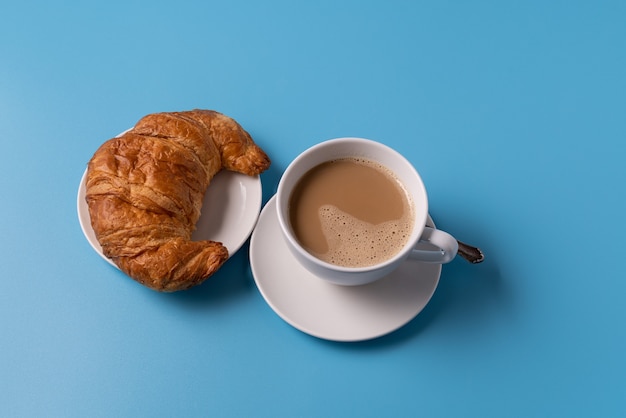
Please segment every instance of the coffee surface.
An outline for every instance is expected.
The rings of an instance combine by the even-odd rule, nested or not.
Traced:
[[[410,199],[399,181],[391,171],[377,163],[359,158],[347,158],[327,162],[317,166],[305,174],[296,186],[290,198],[290,221],[296,237],[304,248],[318,258],[337,265],[353,267],[359,267],[377,264],[395,255],[405,244],[412,230],[413,208]]]

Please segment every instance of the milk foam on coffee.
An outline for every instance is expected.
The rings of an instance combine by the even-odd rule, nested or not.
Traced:
[[[378,163],[361,158],[344,158],[319,164],[304,175],[294,189],[290,198],[290,221],[296,236],[303,247],[313,255],[322,260],[333,264],[348,267],[365,267],[383,262],[391,258],[403,248],[412,232],[414,212],[412,200],[393,172]]]
[[[332,205],[321,206],[319,213],[323,232],[327,240],[329,251],[323,254],[316,254],[317,257],[327,262],[343,266],[365,266],[377,264],[394,256],[405,244],[411,232],[412,224],[406,215],[400,219],[381,223],[375,225],[358,219]]]

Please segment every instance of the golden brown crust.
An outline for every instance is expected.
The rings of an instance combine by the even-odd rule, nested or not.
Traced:
[[[189,288],[200,283],[215,272],[228,259],[228,250],[220,243],[209,241],[191,242],[191,235],[199,218],[204,194],[213,176],[223,168],[251,175],[258,174],[269,167],[270,161],[266,154],[255,144],[249,134],[234,120],[217,112],[205,110],[195,110],[184,112],[160,113],[145,116],[129,131],[104,143],[96,152],[88,164],[86,194],[92,226],[105,255],[110,258],[129,276],[150,288],[161,291],[175,291]]]

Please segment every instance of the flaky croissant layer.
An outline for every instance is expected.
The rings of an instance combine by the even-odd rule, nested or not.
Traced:
[[[256,145],[248,133],[232,118],[211,110],[193,110],[182,112],[155,113],[145,116],[130,130],[120,136],[106,141],[94,154],[88,164],[86,190],[86,195],[92,227],[105,255],[114,261],[119,268],[135,280],[157,291],[174,291],[187,289],[202,282],[216,271],[228,258],[228,250],[220,243],[212,241],[191,241],[191,235],[199,218],[204,195],[212,179],[221,168],[255,176],[270,167],[270,160],[263,150]]]

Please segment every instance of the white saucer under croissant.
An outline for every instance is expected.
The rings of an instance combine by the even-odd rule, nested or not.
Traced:
[[[263,209],[251,237],[250,250],[250,261],[253,275],[258,288],[267,303],[283,320],[301,331],[319,338],[337,341],[358,341],[371,339],[385,335],[403,326],[415,317],[429,302],[438,284],[442,266],[438,264],[427,264],[409,260],[390,275],[376,282],[361,286],[340,286],[329,283],[314,276],[300,265],[292,256],[283,239],[278,222],[274,195]],[[435,226],[430,218],[428,225]]]
[[[229,256],[235,254],[249,237],[257,221],[262,203],[262,187],[260,177],[222,170],[213,178],[204,198],[201,215],[196,225],[196,229],[192,235],[192,240],[211,240],[221,242],[225,245],[229,252]],[[102,248],[97,240],[91,225],[87,204],[85,200],[85,191],[86,170],[80,182],[77,199],[77,208],[79,221],[84,234],[90,244],[99,255],[108,262],[115,266],[113,262],[103,255]]]

